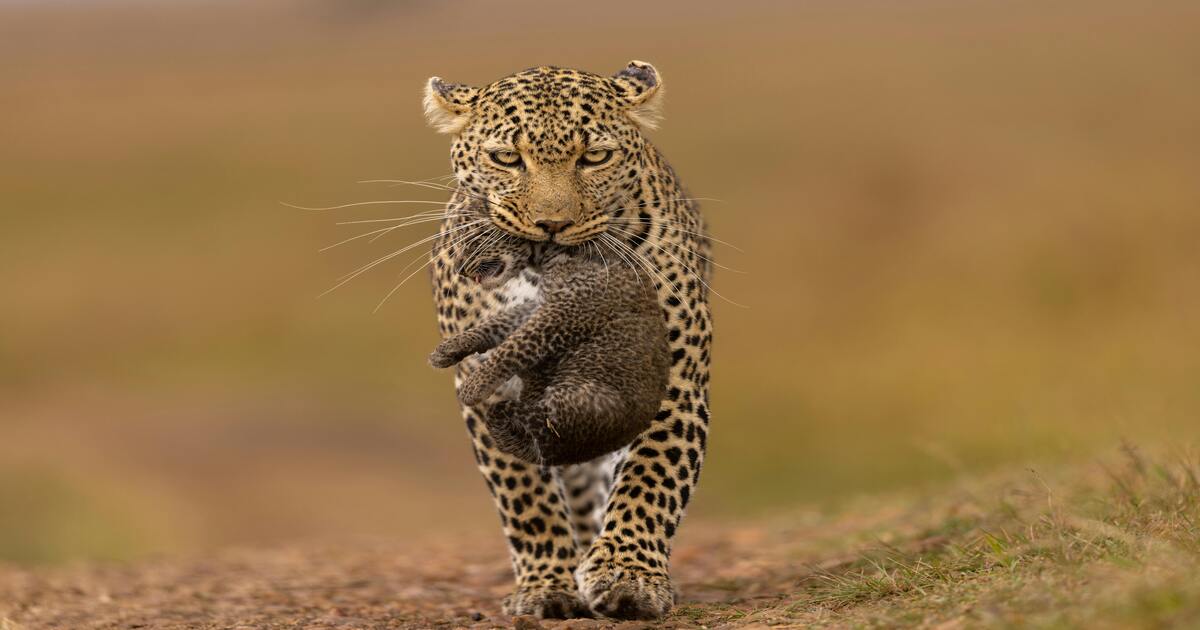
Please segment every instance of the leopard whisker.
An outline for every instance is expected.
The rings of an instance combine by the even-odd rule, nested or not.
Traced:
[[[662,284],[666,284],[664,280],[653,273],[652,269],[648,269],[641,257],[636,254],[628,244],[624,243],[615,237],[606,233],[605,236],[611,247],[620,254],[624,258],[636,275],[644,274],[651,283],[651,286],[657,289],[656,283]]]
[[[663,253],[682,266],[689,274],[694,275],[707,290],[733,305],[742,308],[750,308],[746,305],[741,304],[726,297],[719,292],[712,288],[710,284],[704,280],[703,274],[699,273],[693,267],[689,265],[662,246],[648,240],[643,242],[656,248]]]
[[[478,247],[476,247],[469,257],[459,264],[459,269],[467,268],[477,259],[481,252],[485,251],[494,244],[500,242],[508,235],[504,232],[491,226],[489,226],[495,233],[489,234]]]
[[[468,248],[475,247],[479,250],[487,247],[490,243],[495,242],[496,236],[489,232],[485,231],[469,241],[458,243],[454,246],[462,250],[467,250]],[[454,269],[455,273],[459,273],[475,260],[476,256],[471,256],[466,260],[460,260]]]
[[[359,181],[360,184],[375,183],[388,183],[394,186],[409,185],[436,190],[454,192],[468,198],[486,201],[484,197],[472,194],[463,190],[461,186],[453,186],[436,182],[428,181],[414,181],[394,179],[373,179]]]
[[[375,307],[372,311],[372,314],[377,313],[394,293],[400,289],[407,281],[430,265],[436,259],[430,255],[427,261],[412,272],[393,287]],[[419,257],[413,261],[420,260]]]
[[[435,217],[433,218],[410,222],[388,228],[389,231],[393,230],[408,226],[444,220],[442,217]],[[487,222],[486,218],[482,219],[476,219],[464,225],[478,225],[476,224]],[[388,231],[384,231],[370,239],[370,242],[374,242],[386,235]]]
[[[681,303],[684,303],[683,296],[678,292],[682,289],[680,281],[673,282],[669,281],[663,272],[654,265],[653,261],[642,255],[634,248],[627,243],[615,237],[610,237],[613,238],[628,250],[632,256],[648,270],[661,283],[671,290],[672,295]]]
[[[628,266],[641,285],[642,281],[642,274],[637,266],[622,252],[618,249],[608,240],[613,238],[605,233],[600,235],[596,242],[604,245],[622,261]]]
[[[406,276],[388,292],[372,311],[373,314],[378,312],[382,307],[390,298],[394,294],[415,275],[430,265],[436,259],[433,252],[429,252],[427,261]],[[486,228],[480,228],[456,237],[449,243],[443,246],[435,246],[435,251],[439,252],[447,247],[451,246],[455,242],[460,243],[466,239],[473,238],[473,232],[483,233],[486,232]],[[402,274],[422,258],[419,256],[407,264],[399,273]]]
[[[427,218],[441,219],[455,216],[456,213],[438,210],[434,211],[428,211],[403,217],[385,218],[344,221],[335,222],[335,225],[350,225],[374,223],[396,222]]]
[[[410,226],[417,226],[422,223],[428,223],[445,221],[447,216],[432,216],[423,218],[415,218],[411,221],[407,221],[384,229],[368,242],[373,242],[383,238],[391,232],[391,230],[409,227]],[[477,221],[485,221],[481,219]]]
[[[598,243],[593,240],[589,240],[584,245],[591,245],[603,262],[606,280],[606,288],[610,280],[609,265],[606,257],[604,256]]]
[[[337,247],[344,244],[379,233],[385,233],[394,229],[395,229],[395,226],[390,226],[388,227],[382,228],[365,233],[356,235],[333,244],[321,248],[317,251],[323,252]]]
[[[435,244],[436,251],[440,251],[451,250],[455,248],[463,249],[485,238],[490,238],[495,227],[489,222],[474,230],[469,231],[465,234],[448,238],[445,243]]]
[[[721,269],[740,274],[748,274],[749,272],[726,266],[712,259],[701,254],[694,249],[687,247],[681,243],[676,243],[682,250]],[[609,229],[616,232],[631,238],[635,238],[641,236],[631,231],[613,225]],[[661,249],[662,246],[655,243],[651,243]]]
[[[745,253],[745,250],[732,243],[711,236],[711,235],[682,228],[685,224],[659,217],[651,217],[643,219],[636,217],[611,217],[609,221],[615,223],[641,224],[642,225],[658,223],[669,226],[673,230],[683,233],[707,239],[707,240],[727,246],[741,253]]]
[[[369,242],[374,242],[383,236],[395,230],[406,227],[423,223],[443,220],[442,216],[411,220],[397,225],[381,228],[347,238],[331,245],[320,248],[318,251],[322,252],[359,239],[374,236]]]
[[[633,258],[637,262],[647,271],[647,278],[655,279],[670,290],[672,294],[681,304],[685,302],[677,289],[676,284],[668,281],[659,270],[655,269],[652,263],[639,254],[631,247],[610,234],[605,233],[603,236],[607,237],[613,244],[626,250]]]
[[[665,198],[643,201],[637,205],[624,208],[623,209],[628,210],[638,208],[642,208],[660,205],[666,203],[693,201],[709,201],[713,202],[724,203],[722,199],[699,197],[674,197],[672,198]]]
[[[281,205],[294,209],[308,211],[324,211],[366,206],[375,205],[410,204],[432,204],[447,207],[450,202],[427,200],[378,200],[376,201],[355,202],[324,207],[309,207],[292,204],[285,202],[280,202]]]
[[[441,216],[433,217],[407,222],[394,226],[392,226],[382,233],[372,238],[369,242],[374,242],[386,235],[389,231],[413,225],[438,221],[442,221],[446,218]]]
[[[453,190],[453,187],[445,183],[428,180],[412,180],[390,179],[371,179],[367,180],[361,180],[356,183],[363,184],[381,183],[396,186],[408,185],[439,190]]]
[[[426,237],[371,262],[342,277],[334,286],[321,293],[318,297],[322,297],[342,286],[371,269],[408,251],[422,244],[438,238],[444,232],[442,232]],[[472,227],[469,225],[454,227],[450,232]]]

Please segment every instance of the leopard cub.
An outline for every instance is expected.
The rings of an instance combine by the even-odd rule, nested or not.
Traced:
[[[670,361],[666,327],[653,284],[628,266],[610,265],[577,248],[543,244],[512,237],[463,253],[458,272],[488,287],[500,287],[528,267],[540,271],[539,299],[516,304],[441,342],[430,356],[430,364],[439,368],[453,366],[474,353],[487,353],[477,368],[466,375],[457,396],[466,405],[478,405],[516,375],[520,380],[520,393],[515,400],[496,398],[482,416],[498,449],[527,461],[544,465],[563,465],[585,462],[625,446],[651,425],[667,387]]]

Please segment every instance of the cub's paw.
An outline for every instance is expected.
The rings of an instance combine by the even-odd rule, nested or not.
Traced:
[[[531,463],[538,464],[540,460],[534,439],[529,433],[521,419],[522,406],[518,401],[505,400],[494,403],[484,414],[484,422],[497,449]]]
[[[429,356],[428,362],[432,367],[440,369],[450,367],[458,363],[460,359],[457,359],[440,351],[440,349],[435,349]]]
[[[498,387],[495,371],[490,361],[486,361],[463,380],[458,389],[457,393],[459,401],[465,405],[472,406],[478,405],[487,399]]]
[[[620,619],[654,620],[664,618],[674,604],[676,595],[668,577],[662,573],[632,566],[621,566],[609,562],[602,565],[593,565],[589,568],[580,567],[581,590],[592,611],[603,616]]]
[[[589,608],[574,590],[563,587],[546,587],[520,586],[503,600],[503,611],[510,616],[525,615],[533,615],[539,618],[550,619],[562,619],[593,616]]]
[[[451,337],[440,342],[429,357],[429,362],[432,367],[439,368],[446,368],[455,365],[471,354],[473,354],[472,341],[469,332]]]

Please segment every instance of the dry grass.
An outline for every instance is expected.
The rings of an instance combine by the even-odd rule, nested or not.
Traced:
[[[875,537],[875,544],[814,566],[808,573],[795,576],[796,591],[765,598],[728,599],[726,608],[703,605],[689,606],[679,613],[710,628],[747,624],[854,627],[956,627],[1185,628],[1200,623],[1200,579],[1194,570],[1200,560],[1200,461],[1192,454],[1154,462],[1128,446],[1120,464],[1056,470],[1051,482],[1034,471],[960,485],[914,510],[911,497],[875,500],[876,510],[897,510],[904,516],[872,524],[870,529],[857,529],[854,510],[842,516],[842,545],[863,537]],[[838,520],[825,525],[837,530]]]

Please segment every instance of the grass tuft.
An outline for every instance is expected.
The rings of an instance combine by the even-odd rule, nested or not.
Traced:
[[[1030,469],[1022,476],[968,489],[912,518],[922,524],[907,537],[881,537],[838,567],[814,568],[798,579],[798,593],[769,611],[755,611],[754,620],[810,624],[905,626],[939,622],[989,626],[1022,625],[1064,627],[1178,627],[1200,622],[1200,580],[1194,567],[1200,566],[1200,466],[1191,453],[1154,460],[1125,443],[1116,462],[1103,462],[1089,470],[1058,471],[1050,478]]]

